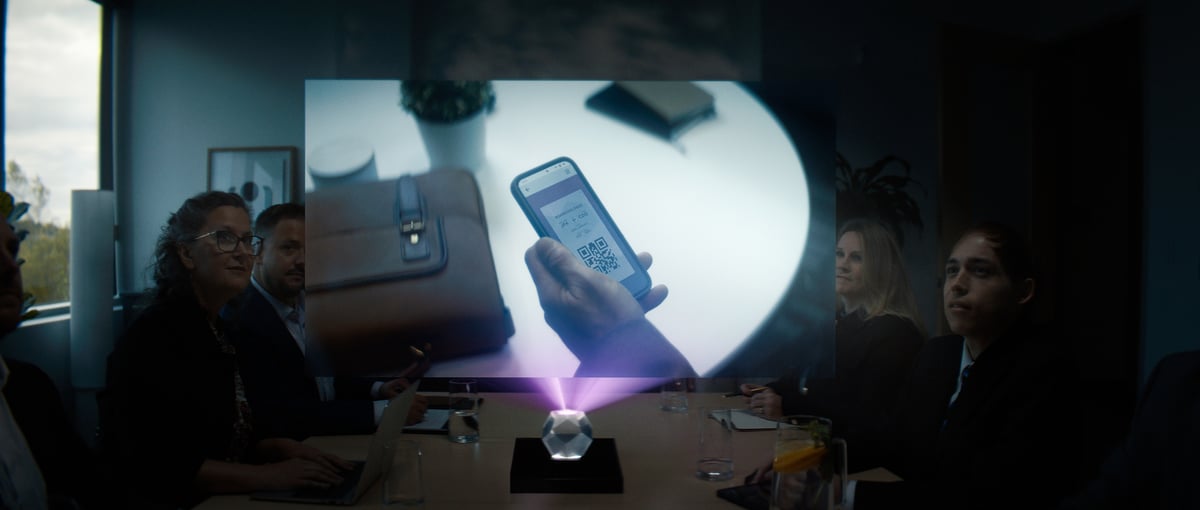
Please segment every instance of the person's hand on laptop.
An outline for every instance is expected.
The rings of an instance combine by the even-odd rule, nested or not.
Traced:
[[[258,445],[258,453],[265,459],[275,461],[283,461],[293,459],[305,460],[316,464],[332,473],[336,473],[353,469],[354,465],[348,461],[337,456],[323,451],[295,440],[286,438],[271,438],[260,441]]]
[[[327,488],[341,483],[343,478],[327,466],[306,459],[292,458],[283,461],[259,466],[259,478],[256,486],[261,490],[285,490],[305,488]]]

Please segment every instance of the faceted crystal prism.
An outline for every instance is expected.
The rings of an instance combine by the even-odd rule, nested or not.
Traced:
[[[552,459],[557,460],[580,460],[587,451],[593,441],[591,424],[584,411],[564,410],[551,411],[542,429],[542,440]]]

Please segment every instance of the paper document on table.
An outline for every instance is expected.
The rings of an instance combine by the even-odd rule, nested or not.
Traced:
[[[416,424],[410,425],[404,427],[404,432],[445,432],[449,417],[449,409],[427,409],[423,421]]]
[[[732,425],[735,430],[774,430],[777,426],[777,422],[760,417],[750,413],[748,410],[732,409],[730,414]],[[715,417],[710,412],[710,417]]]

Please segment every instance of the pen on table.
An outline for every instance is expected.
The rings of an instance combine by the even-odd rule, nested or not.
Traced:
[[[751,394],[757,393],[771,388],[764,386],[756,386],[746,390]],[[747,396],[741,392],[732,392],[724,395],[724,397],[728,397]]]

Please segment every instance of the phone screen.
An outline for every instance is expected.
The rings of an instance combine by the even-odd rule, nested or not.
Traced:
[[[567,158],[560,158],[519,176],[513,182],[513,191],[540,235],[552,237],[561,242],[587,266],[622,283],[637,297],[649,290],[649,277],[640,266],[630,248],[574,163]]]

